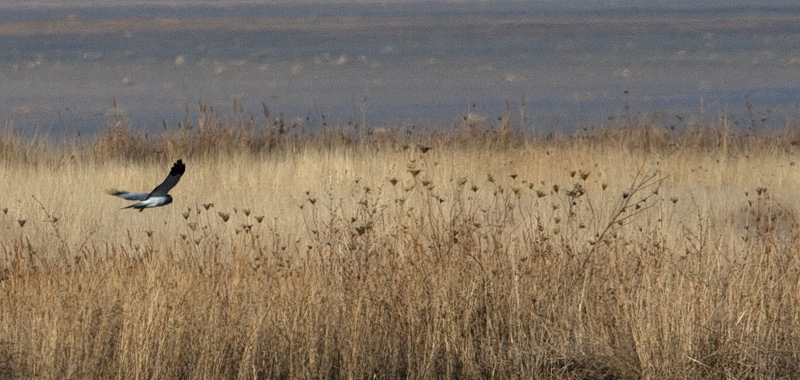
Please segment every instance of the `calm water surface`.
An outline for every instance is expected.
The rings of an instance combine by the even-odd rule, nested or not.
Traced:
[[[800,8],[681,10],[647,9],[561,10],[521,5],[485,5],[477,6],[310,6],[170,7],[76,8],[69,11],[20,8],[0,15],[0,119],[20,132],[48,134],[55,137],[90,136],[118,116],[137,126],[154,131],[196,119],[199,101],[229,113],[233,100],[263,125],[262,102],[272,110],[271,119],[282,113],[288,119],[302,119],[311,130],[323,124],[411,125],[447,130],[469,112],[486,117],[489,124],[508,109],[514,125],[539,133],[575,130],[625,118],[661,124],[682,126],[727,117],[744,128],[782,128],[800,121]]]

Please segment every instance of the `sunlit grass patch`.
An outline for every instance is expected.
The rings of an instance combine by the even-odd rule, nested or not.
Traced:
[[[3,160],[0,209],[0,374],[15,378],[370,378],[619,378],[790,377],[798,370],[798,238],[794,135],[754,136],[714,128],[678,133],[661,127],[617,128],[569,136],[527,139],[507,129],[473,127],[453,133],[388,131],[359,135],[333,129],[311,135],[277,123],[264,126],[205,117],[198,124],[158,136],[145,136],[123,125],[113,126],[89,146],[49,146],[18,139]],[[103,193],[110,186],[146,187],[162,179],[165,167],[179,157],[187,163],[186,173],[172,192],[174,204],[140,213],[119,209],[119,202]]]

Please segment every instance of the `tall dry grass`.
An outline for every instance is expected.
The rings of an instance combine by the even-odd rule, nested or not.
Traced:
[[[594,132],[532,140],[518,136],[508,129],[467,126],[451,133],[424,133],[390,130],[355,135],[342,129],[303,134],[279,121],[264,128],[245,118],[233,122],[202,117],[198,123],[160,136],[147,136],[118,123],[89,145],[55,146],[4,135],[0,163],[0,378],[70,379],[282,378],[794,378],[800,369],[800,271],[797,214],[797,132],[758,136],[712,128],[676,133],[661,127],[610,128]],[[163,179],[173,159],[185,160],[188,170],[173,192],[175,204],[141,213],[120,209],[126,201],[102,194],[109,187],[146,192]]]

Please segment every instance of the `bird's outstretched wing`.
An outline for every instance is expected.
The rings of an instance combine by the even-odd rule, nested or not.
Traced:
[[[119,197],[127,200],[138,201],[143,201],[148,198],[149,194],[145,193],[135,193],[113,189],[105,191],[110,195]]]
[[[172,167],[169,174],[164,181],[153,190],[148,196],[163,196],[167,194],[178,182],[183,174],[185,170],[185,166],[183,162],[179,159]]]

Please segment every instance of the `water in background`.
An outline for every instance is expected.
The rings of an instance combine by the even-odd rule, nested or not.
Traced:
[[[567,132],[623,119],[677,126],[719,121],[721,115],[744,128],[780,128],[800,122],[800,7],[707,9],[585,9],[568,11],[514,3],[478,5],[355,5],[127,7],[15,8],[3,11],[0,21],[0,119],[22,133],[43,133],[56,138],[93,135],[114,118],[123,118],[135,126],[155,131],[197,119],[199,101],[229,112],[234,100],[259,123],[265,124],[262,103],[271,109],[270,120],[279,114],[302,121],[311,129],[326,124],[409,125],[447,130],[469,113],[486,117],[489,125],[506,110],[512,115],[512,125],[534,133]],[[91,25],[91,20],[105,20],[102,26]]]

